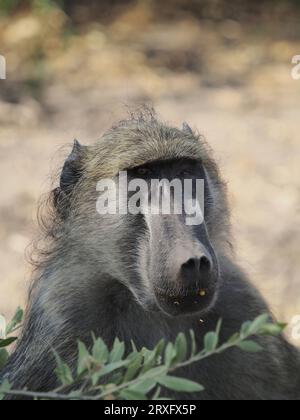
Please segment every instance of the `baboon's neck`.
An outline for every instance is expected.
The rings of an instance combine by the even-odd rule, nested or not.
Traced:
[[[36,284],[31,303],[31,314],[38,319],[39,336],[44,338],[46,346],[49,342],[66,344],[69,348],[69,344],[79,339],[88,342],[91,338],[91,332],[101,337],[110,345],[115,337],[129,343],[133,340],[142,346],[151,346],[162,338],[171,339],[179,332],[191,329],[194,322],[198,328],[199,320],[198,316],[171,318],[161,312],[150,312],[137,302],[131,291],[112,275],[101,270],[101,264],[97,264],[87,255],[81,254],[76,250],[62,250],[56,254],[43,269]],[[224,261],[221,261],[222,275],[227,276],[223,268]],[[213,320],[220,315],[211,314]],[[216,327],[213,322],[212,328]]]
[[[62,342],[56,337],[65,337],[65,343],[69,348],[69,344],[79,339],[88,343],[91,339],[91,333],[102,337],[110,346],[116,337],[130,345],[132,339],[139,346],[151,346],[162,338],[173,338],[169,335],[173,332],[174,336],[181,330],[191,328],[191,321],[186,318],[182,320],[177,319],[173,320],[161,312],[150,312],[137,302],[130,290],[113,276],[89,266],[89,261],[68,260],[63,255],[59,264],[56,259],[45,268],[36,286],[35,301],[32,308],[39,307],[46,324],[41,329],[43,336],[49,332],[47,340],[51,337],[53,342]]]
[[[43,313],[43,317],[46,325],[40,329],[50,331],[54,341],[57,336],[67,334],[67,339],[71,339],[71,336],[84,340],[91,338],[91,332],[100,336],[110,343],[118,334],[120,339],[125,337],[128,326],[127,320],[134,318],[141,320],[150,316],[138,303],[130,291],[122,283],[109,274],[104,272],[87,259],[70,253],[67,257],[65,253],[57,258],[57,255],[43,268],[35,284],[31,305],[31,312]]]

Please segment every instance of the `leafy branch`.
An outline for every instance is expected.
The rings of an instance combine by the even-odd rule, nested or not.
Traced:
[[[0,314],[0,370],[6,363],[9,355],[6,349],[8,347],[16,341],[17,337],[11,335],[18,331],[17,330],[21,328],[21,324],[23,317],[23,311],[19,308],[18,308],[11,322],[7,323],[5,318]]]
[[[221,320],[217,326],[216,331],[210,332],[204,337],[204,349],[198,353],[194,331],[191,330],[188,337],[181,332],[174,343],[166,343],[162,340],[151,350],[144,348],[138,351],[132,342],[132,351],[129,355],[125,355],[125,344],[116,339],[110,352],[102,339],[93,337],[93,344],[90,352],[82,342],[78,342],[78,360],[75,372],[55,352],[56,364],[57,362],[56,374],[60,382],[60,386],[52,392],[45,393],[33,392],[26,390],[13,390],[7,380],[0,385],[0,399],[7,395],[11,395],[36,399],[57,400],[145,400],[149,399],[154,400],[162,399],[161,394],[164,388],[178,392],[200,392],[204,390],[202,385],[174,375],[177,370],[191,365],[235,347],[248,352],[258,352],[264,350],[253,338],[259,335],[278,335],[283,331],[284,325],[271,323],[268,315],[262,315],[253,321],[243,324],[240,331],[232,336],[226,343],[220,345]]]

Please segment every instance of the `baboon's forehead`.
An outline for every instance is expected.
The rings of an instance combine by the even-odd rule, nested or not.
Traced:
[[[152,161],[182,159],[182,158],[207,161],[210,159],[204,139],[199,136],[187,135],[178,129],[159,124],[137,125],[131,125],[117,128],[112,130],[103,136],[95,145],[90,148],[86,169],[91,173],[99,177],[108,177],[115,176],[119,171],[137,167]]]

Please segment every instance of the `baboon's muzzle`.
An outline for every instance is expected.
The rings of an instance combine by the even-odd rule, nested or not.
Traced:
[[[160,229],[152,229],[152,240],[155,240],[157,246],[152,248],[152,273],[157,274],[152,277],[153,281],[153,289],[158,306],[166,313],[172,316],[187,314],[207,312],[215,302],[219,285],[219,264],[214,250],[210,242],[207,230],[204,223],[195,230],[192,230],[181,224],[179,225],[173,218],[172,222],[166,219],[160,223]]]
[[[217,270],[213,268],[212,260],[205,256],[198,258],[191,258],[182,265],[177,279],[175,284],[172,288],[168,287],[163,288],[156,286],[154,288],[155,294],[158,304],[164,312],[172,316],[196,313],[194,312],[205,313],[211,306],[216,298],[218,286],[218,274]]]

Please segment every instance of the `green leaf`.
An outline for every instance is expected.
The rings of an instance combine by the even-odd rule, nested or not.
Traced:
[[[239,341],[240,337],[240,334],[238,333],[236,333],[232,335],[227,342],[227,344],[233,344]]]
[[[248,321],[244,323],[243,324],[241,328],[240,336],[243,338],[249,336],[250,334],[250,329],[252,325],[252,322],[250,321]]]
[[[123,383],[124,377],[124,372],[121,370],[120,370],[113,373],[110,378],[110,382],[116,385],[119,385]]]
[[[219,338],[220,336],[221,330],[223,321],[224,320],[220,319],[217,324],[216,330],[216,334]]]
[[[118,338],[116,338],[114,342],[113,348],[111,352],[109,360],[113,363],[122,360],[123,357],[125,353],[125,344],[121,342],[120,342]]]
[[[161,366],[153,368],[141,376],[139,377],[139,381],[134,385],[130,386],[128,389],[140,392],[146,395],[149,392],[157,385],[157,381],[159,377],[164,376],[165,376],[167,371],[167,367],[163,366]]]
[[[101,367],[98,371],[94,372],[91,376],[92,385],[94,386],[98,385],[98,382],[101,376]]]
[[[3,400],[7,392],[9,392],[11,390],[11,386],[7,380],[3,380],[5,381],[0,384],[0,400]]]
[[[128,366],[127,371],[124,377],[124,383],[131,381],[136,375],[140,369],[142,365],[143,358],[142,354],[138,353],[137,353],[136,357],[132,360]]]
[[[204,390],[203,386],[193,381],[181,378],[172,376],[164,376],[166,377],[158,378],[158,383],[163,386],[169,389],[181,392],[200,392]]]
[[[3,340],[0,339],[0,348],[8,347],[10,345],[16,341],[18,339],[15,337],[11,337]]]
[[[136,359],[138,355],[142,356],[142,353],[140,352],[136,352],[134,351],[132,352],[128,355],[126,359],[130,361],[130,362],[135,360]]]
[[[149,350],[147,350],[144,354],[144,360],[143,367],[141,373],[144,373],[148,371],[156,365],[157,359],[156,351],[155,349],[151,351]]]
[[[95,360],[100,364],[103,364],[107,362],[109,354],[109,352],[107,347],[103,340],[100,338],[99,337],[96,341],[95,339],[92,350],[92,355]]]
[[[6,329],[6,335],[10,334],[20,323],[21,325],[22,319],[23,321],[24,311],[20,308],[18,308],[12,320],[8,325]]]
[[[54,353],[57,365],[56,370],[55,368],[55,373],[58,379],[59,379],[63,386],[70,385],[74,382],[71,370],[69,366],[65,363],[62,360],[59,355],[55,352]]]
[[[165,346],[165,340],[163,339],[161,339],[157,344],[155,348],[155,352],[157,357],[161,356],[163,353]]]
[[[8,352],[4,349],[0,349],[0,370],[2,369],[7,362],[7,361],[9,357],[9,356]]]
[[[281,322],[277,322],[276,325],[283,330],[281,331],[283,332],[288,326],[288,324],[286,323]]]
[[[89,369],[91,365],[91,356],[84,343],[78,341],[78,358],[77,375],[79,376],[81,375]]]
[[[262,351],[263,349],[259,344],[253,341],[243,341],[237,345],[241,350],[252,353],[257,353]]]
[[[173,363],[175,358],[176,358],[176,351],[174,346],[170,341],[167,346],[165,350],[165,356],[164,360],[166,365],[170,367]]]
[[[258,333],[261,328],[267,323],[270,321],[270,317],[269,314],[263,314],[255,319],[252,323],[249,329],[249,334],[254,334]]]
[[[190,330],[191,344],[191,356],[194,356],[196,354],[197,350],[197,346],[196,341],[195,334],[193,330]]]
[[[288,324],[282,324],[276,323],[278,324],[266,324],[260,329],[259,333],[262,335],[267,335],[276,336],[282,334],[287,325]]]
[[[127,389],[129,390],[124,390],[120,393],[120,397],[125,400],[147,400],[147,397],[141,392],[133,390]]]
[[[132,390],[137,391],[146,395],[157,385],[157,380],[154,378],[145,378],[137,383],[137,384],[128,388],[128,390]]]
[[[185,360],[187,355],[187,341],[185,335],[182,333],[180,333],[177,337],[175,344],[176,354],[176,361],[180,362]]]
[[[165,366],[159,366],[154,368],[153,368],[148,371],[141,376],[144,378],[157,378],[157,377],[165,375],[167,371],[167,367]]]
[[[126,366],[130,362],[127,360],[122,360],[120,361],[108,364],[102,368],[101,369],[98,374],[98,378],[99,378],[111,373],[116,370]]]
[[[135,344],[133,340],[131,340],[131,344],[133,352],[138,352],[138,351]]]
[[[219,339],[217,334],[214,332],[210,332],[205,335],[204,342],[204,346],[207,353],[214,351],[217,348]]]

